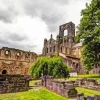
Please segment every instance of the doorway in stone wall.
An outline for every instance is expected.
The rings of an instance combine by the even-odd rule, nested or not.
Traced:
[[[2,73],[2,75],[7,74],[7,70],[3,70]]]

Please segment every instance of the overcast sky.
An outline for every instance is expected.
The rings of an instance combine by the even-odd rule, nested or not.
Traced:
[[[59,25],[61,25],[70,21],[74,22],[76,25],[77,26],[79,24],[81,16],[80,15],[81,10],[85,8],[85,6],[86,2],[90,3],[91,0],[0,0],[0,48],[3,47],[8,47],[15,48],[23,50],[29,50],[40,54],[41,52],[42,54],[43,42],[44,38],[45,38],[49,39],[51,32],[54,36],[52,37],[56,38],[55,37],[59,32]]]

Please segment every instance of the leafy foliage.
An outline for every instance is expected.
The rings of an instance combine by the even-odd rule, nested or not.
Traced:
[[[69,73],[68,67],[64,64],[60,57],[52,57],[54,58],[46,57],[42,57],[38,59],[32,66],[30,72],[31,70],[31,74],[34,78],[38,78],[42,76],[40,75],[49,75],[57,78],[58,77],[67,77],[67,76]]]
[[[100,0],[92,0],[90,5],[86,4],[86,9],[82,10],[81,15],[82,15],[82,19],[80,20],[80,24],[79,24],[77,33],[76,40],[78,43],[81,40],[83,40],[82,56],[82,60],[83,64],[88,71],[95,67],[98,67],[100,63]]]

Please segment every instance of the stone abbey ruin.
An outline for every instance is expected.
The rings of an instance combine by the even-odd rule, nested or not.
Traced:
[[[70,68],[72,72],[76,72],[79,74],[85,74],[86,72],[84,68],[81,63],[80,59],[81,57],[81,53],[82,43],[76,43],[75,40],[75,24],[71,22],[68,23],[64,24],[59,26],[59,35],[57,35],[56,40],[54,40],[52,34],[49,40],[45,39],[44,38],[44,43],[43,52],[41,56],[39,56],[35,53],[33,52],[25,51],[13,48],[4,47],[1,49],[0,50],[0,93],[5,93],[14,92],[25,91],[29,89],[29,82],[32,78],[29,73],[30,65],[36,61],[38,57],[44,56],[48,56],[53,57],[55,54],[60,56],[65,64],[67,64]],[[40,84],[40,85],[45,87],[49,90],[68,98],[69,97],[77,97],[77,100],[85,100],[84,94],[76,94],[78,93],[75,87],[80,87],[87,88],[99,91],[100,89],[100,83],[94,80],[83,79],[79,79],[75,81],[61,81],[53,79],[49,77],[50,78],[46,78],[46,81],[42,81]],[[91,70],[91,73],[99,73],[99,68],[98,68]],[[100,96],[95,96],[92,98],[99,98]],[[96,100],[100,100],[100,99],[93,99]],[[91,100],[90,98],[89,100]]]
[[[52,56],[56,54],[62,57],[63,60],[65,64],[67,64],[70,68],[72,72],[77,72],[78,74],[82,74],[86,73],[86,72],[80,60],[81,56],[81,54],[82,42],[78,43],[75,42],[75,24],[72,22],[70,22],[59,26],[59,35],[56,36],[56,40],[54,39],[53,38],[52,33],[50,38],[48,41],[45,37],[44,41],[43,54],[45,56]],[[95,74],[99,73],[100,68],[98,67],[99,68],[95,68],[89,73],[93,73]]]
[[[85,93],[78,93],[75,87],[79,87],[88,88],[88,89],[100,91],[100,83],[93,79],[81,78],[83,79],[78,79],[74,81],[65,80],[61,81],[62,80],[53,79],[53,77],[49,76],[45,76],[41,78],[41,83],[42,83],[41,85],[49,90],[54,92],[64,97],[69,98],[74,98],[74,100],[100,100],[100,95],[96,95],[96,94],[93,96],[87,96],[87,97],[83,94]]]
[[[12,92],[18,92],[25,91],[29,89],[29,82],[31,79],[31,77],[26,75],[0,75],[0,93],[12,93],[10,92],[14,93]]]
[[[3,47],[4,48],[0,49],[0,72],[1,76],[3,74],[10,74],[11,75],[16,74],[25,75],[29,75],[29,68],[32,63],[35,62],[36,58],[37,60],[37,54],[33,52],[24,51],[17,49],[13,48]]]
[[[35,62],[36,58],[37,60],[37,54],[33,52],[24,51],[17,49],[5,47],[4,46],[1,50],[0,48],[0,93],[15,92],[28,90],[29,88],[29,82],[31,79],[31,77],[29,75],[29,70],[32,63]]]
[[[44,76],[43,78],[42,76],[42,86],[46,87],[47,89],[56,93],[63,96],[68,98],[69,97],[76,97],[77,95],[77,91],[74,86],[73,83],[74,82],[68,81],[60,81],[56,79],[51,78],[53,77],[48,76]],[[45,79],[46,79],[46,80],[45,81]],[[44,80],[44,81],[43,82],[43,80]]]

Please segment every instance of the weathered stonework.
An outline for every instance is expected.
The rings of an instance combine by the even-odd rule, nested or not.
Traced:
[[[100,95],[89,96],[85,97],[83,93],[79,93],[78,95],[77,93],[77,100],[100,100]]]
[[[45,39],[44,40],[43,55],[46,56],[52,56],[56,54],[62,57],[63,60],[65,64],[66,64],[70,67],[72,71],[79,73],[85,73],[85,71],[82,65],[81,64],[80,59],[81,55],[81,51],[82,43],[75,43],[75,39],[74,41],[75,35],[75,24],[71,22],[64,24],[59,26],[59,36],[58,34],[55,41],[52,37],[52,34],[51,37],[49,40]]]
[[[0,74],[7,74],[12,75],[13,74],[28,75],[29,73],[29,69],[31,65],[37,58],[37,54],[33,52],[24,51],[17,49],[13,48],[3,47],[4,48],[0,49]]]
[[[86,88],[94,90],[100,91],[100,83],[93,79],[81,78],[83,79],[78,79],[75,81],[75,85],[76,84],[80,87]]]
[[[69,97],[76,97],[77,95],[77,91],[74,86],[73,83],[74,82],[68,81],[61,81],[51,78],[53,77],[48,76],[44,76],[41,81],[42,82],[42,86],[43,86],[50,90],[51,91],[52,91],[61,95],[68,98]]]
[[[29,89],[29,82],[31,79],[31,77],[30,76],[22,75],[0,75],[0,93],[4,93],[13,92],[25,91]]]

